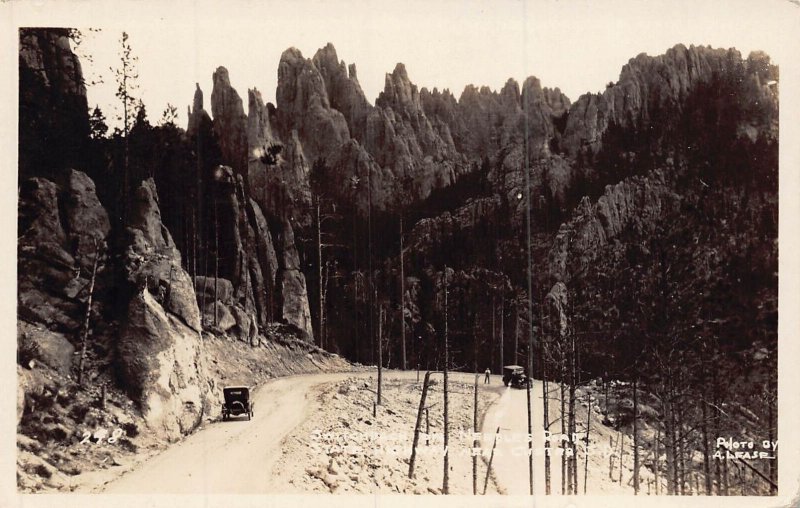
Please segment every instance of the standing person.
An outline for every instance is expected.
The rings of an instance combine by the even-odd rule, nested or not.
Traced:
[[[487,367],[485,371],[485,384],[489,384],[490,382],[490,375],[491,373],[490,368]]]

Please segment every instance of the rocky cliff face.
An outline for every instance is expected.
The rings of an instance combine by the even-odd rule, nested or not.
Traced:
[[[641,54],[629,61],[622,69],[618,82],[608,88],[601,94],[585,94],[576,101],[570,109],[562,144],[567,153],[574,157],[582,148],[596,152],[599,148],[602,135],[611,121],[621,126],[629,127],[636,123],[645,125],[649,123],[654,112],[672,106],[679,106],[688,93],[700,83],[709,83],[715,75],[743,71],[742,79],[753,80],[758,94],[772,95],[761,82],[766,74],[764,62],[755,55],[746,61],[742,60],[741,54],[735,49],[716,49],[678,44],[661,55],[653,57]]]
[[[246,174],[248,166],[248,119],[244,112],[242,100],[236,91],[231,85],[227,69],[220,66],[213,74],[213,87],[211,97],[211,108],[214,121],[214,131],[217,136],[222,154],[222,162],[234,168],[238,174]]]
[[[176,439],[194,429],[209,410],[208,394],[201,338],[202,326],[191,279],[181,265],[181,257],[169,233],[161,221],[158,199],[154,183],[147,179],[136,191],[127,233],[124,268],[128,282],[132,285],[134,295],[130,301],[117,346],[118,366],[125,387],[140,407],[147,425],[171,439]]]
[[[60,185],[46,179],[37,177],[21,182],[19,202],[18,279],[18,314],[20,318],[44,325],[59,333],[74,333],[82,326],[83,312],[83,288],[88,286],[95,255],[104,256],[106,239],[110,229],[108,215],[97,199],[92,181],[82,172],[69,170],[60,177]],[[103,264],[101,260],[98,293],[105,291]]]
[[[281,228],[280,239],[280,248],[281,254],[279,258],[278,283],[281,300],[280,306],[282,318],[289,324],[298,328],[305,336],[307,340],[312,341],[313,337],[312,326],[305,277],[301,269],[300,262],[292,226],[288,220],[284,220]]]
[[[612,186],[607,186],[605,192],[595,203],[591,203],[588,198],[584,198],[574,212],[571,220],[561,225],[553,241],[548,257],[548,265],[552,280],[559,282],[568,282],[572,274],[580,273],[585,266],[592,262],[602,247],[608,244],[626,228],[633,228],[640,233],[653,229],[660,217],[676,210],[680,203],[680,198],[665,180],[663,173],[656,171],[645,177],[632,177]]]
[[[89,131],[88,110],[84,80],[80,63],[76,55],[70,50],[69,29],[48,29],[22,28],[20,33],[19,70],[20,74],[19,111],[20,180],[33,176],[51,177],[66,167],[83,167]]]

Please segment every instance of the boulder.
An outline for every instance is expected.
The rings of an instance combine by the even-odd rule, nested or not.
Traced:
[[[254,317],[239,306],[230,306],[230,311],[235,321],[236,325],[230,332],[235,334],[238,339],[244,342],[251,342],[252,336],[258,333],[257,323]]]
[[[305,335],[306,340],[313,341],[313,332],[309,304],[304,274],[298,270],[281,270],[279,278],[279,285],[282,298],[282,316],[284,321],[299,328]]]
[[[160,437],[175,440],[195,429],[202,421],[203,416],[209,408],[209,395],[205,376],[204,353],[200,334],[174,315],[165,312],[163,308],[147,290],[134,295],[129,305],[126,319],[121,328],[117,348],[121,378],[131,397],[138,403],[148,427]]]
[[[195,276],[196,293],[198,305],[203,305],[205,296],[205,303],[207,306],[209,302],[213,302],[215,295],[215,277]],[[229,305],[233,305],[233,286],[230,280],[222,278],[216,278],[216,295],[218,300],[223,303]]]
[[[64,335],[24,321],[18,320],[17,325],[17,331],[20,348],[35,351],[35,359],[52,368],[65,376],[70,374],[72,366],[75,348],[72,344]]]
[[[231,311],[231,306],[218,302],[216,310],[216,327],[225,332],[228,332],[237,325],[237,321]],[[206,328],[214,326],[215,318],[215,310],[213,300],[206,303],[203,312],[203,316]]]

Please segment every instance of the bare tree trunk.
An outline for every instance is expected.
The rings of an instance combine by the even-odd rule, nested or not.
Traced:
[[[378,372],[377,395],[377,404],[382,405],[382,365],[383,361],[382,352],[382,328],[384,316],[384,308],[382,304],[379,310],[378,329]]]
[[[416,451],[419,443],[419,438],[420,428],[423,410],[425,410],[425,405],[429,384],[431,371],[427,371],[424,377],[419,407],[415,426],[413,443],[412,446],[411,456],[409,460],[409,467],[408,478],[414,478],[414,471],[416,455]]]
[[[82,338],[82,342],[81,355],[79,365],[78,384],[83,386],[83,377],[87,350],[88,338],[90,331],[90,324],[93,294],[95,284],[100,252],[100,244],[96,238],[94,238],[95,250],[93,265],[88,294]]]
[[[514,359],[513,363],[517,365],[519,364],[518,357],[519,327],[520,329],[519,309],[518,305],[515,305],[515,313],[514,311],[515,319],[515,323],[514,346],[514,351],[513,355]]]
[[[532,379],[529,377],[526,382],[527,408],[527,426],[528,436],[532,436],[532,417],[531,394],[531,389]],[[529,487],[530,495],[534,495],[534,478],[533,455],[533,446],[532,439],[528,439],[528,444],[529,482]]]
[[[449,358],[448,319],[448,292],[447,267],[445,264],[444,269],[444,353],[445,353],[443,374],[444,374],[443,390],[444,432],[443,482],[442,493],[449,494],[449,451],[448,447],[449,441],[449,410],[448,401],[449,395],[448,380]]]
[[[725,496],[730,496],[729,485],[729,475],[728,460],[722,460],[723,472],[723,492]]]
[[[633,394],[633,460],[634,464],[633,477],[633,481],[634,495],[638,495],[640,486],[639,471],[639,450],[638,415],[638,389],[637,382],[635,379],[632,384]]]
[[[619,461],[619,483],[622,487],[623,478],[624,456],[624,438],[625,436],[620,429],[619,434],[619,442],[620,446]]]
[[[504,364],[504,299],[505,299],[504,295],[501,295],[500,325],[500,333],[499,331],[500,338],[499,342],[500,350],[500,364],[498,372],[502,373],[502,371]]]
[[[660,429],[657,431],[654,443],[654,466],[655,488],[655,494],[659,495],[660,486],[659,473],[659,460],[660,454],[659,447],[660,433]]]
[[[671,408],[671,403],[669,400],[670,394],[668,390],[663,396],[663,406],[665,433],[665,438],[666,470],[665,474],[667,481],[667,495],[676,495],[676,485],[674,472],[675,468],[674,443],[674,429],[673,418]]]
[[[477,471],[477,456],[475,451],[479,446],[479,442],[476,438],[478,430],[478,402],[479,376],[476,372],[474,384],[474,399],[473,404],[474,408],[473,415],[473,438],[472,463],[473,485],[473,495],[477,495],[477,482],[478,478]]]
[[[774,372],[770,371],[769,377],[767,398],[768,414],[768,437],[771,444],[775,439],[775,410],[776,398],[775,389]],[[774,496],[778,494],[777,481],[777,453],[771,453],[775,455],[775,459],[768,461],[768,468],[769,480],[771,484],[770,489],[770,494]]]
[[[676,411],[677,421],[676,425],[677,431],[677,454],[678,476],[679,486],[681,495],[686,495],[686,475],[685,452],[685,439],[683,421],[683,410]],[[678,405],[679,409],[681,406],[679,403]]]
[[[585,465],[584,468],[584,484],[583,493],[585,496],[587,492],[588,470],[588,464],[590,452],[589,450],[590,442],[591,419],[592,405],[592,398],[590,392],[588,402],[587,429],[586,440]]]
[[[570,334],[570,341],[571,346],[570,363],[569,405],[569,418],[568,423],[569,445],[573,452],[569,458],[568,465],[569,493],[573,494],[577,494],[577,481],[576,477],[577,469],[577,447],[574,438],[576,431],[576,416],[575,412],[576,400],[575,392],[576,386],[576,352],[574,334]]]
[[[215,246],[215,251],[214,296],[214,326],[218,327],[218,289],[219,267],[219,236],[218,217],[218,213],[216,193],[216,189],[215,188],[214,205],[214,224]]]
[[[549,411],[549,389],[545,359],[545,342],[543,339],[542,346],[542,364],[543,408],[543,429],[548,432],[550,428]],[[551,495],[550,446],[550,439],[544,440],[544,453],[545,495]]]
[[[314,205],[317,230],[316,233],[316,240],[318,268],[318,328],[319,344],[321,348],[324,348],[323,336],[324,316],[324,308],[323,285],[322,273],[323,267],[321,233],[320,198],[316,196]],[[380,396],[378,402],[380,405]]]
[[[494,293],[492,295],[492,302],[491,311],[492,315],[491,322],[491,340],[490,355],[489,366],[494,365],[494,358],[496,339],[496,299]]]
[[[565,408],[565,392],[564,377],[566,374],[566,370],[564,366],[564,359],[562,359],[562,376],[560,382],[560,409],[561,431],[563,437],[567,431],[566,427]],[[566,471],[567,467],[567,461],[565,440],[562,437],[560,444],[562,449],[561,460],[561,494],[563,495],[567,494],[565,485],[567,473]]]
[[[373,256],[372,249],[372,221],[371,219],[372,205],[371,170],[367,170],[368,201],[368,259],[368,275],[369,289],[368,298],[370,299],[368,307],[369,325],[370,362],[374,362],[374,331],[373,314],[374,316],[373,308],[376,303],[372,299],[375,288],[373,277],[374,277],[372,261]]]
[[[400,255],[399,259],[400,269],[400,281],[401,303],[400,313],[401,333],[402,370],[407,370],[406,342],[405,319],[405,286],[404,263],[403,238],[403,214],[401,210],[400,217]]]
[[[704,478],[705,494],[709,497],[712,493],[712,487],[710,463],[711,457],[708,436],[708,413],[707,404],[704,397],[701,395],[700,400],[701,408],[701,416],[702,420],[701,431],[702,446],[703,452],[703,468]]]
[[[495,438],[491,452],[486,474],[483,490],[483,494],[485,495],[487,491],[488,481],[489,475],[491,474],[492,468],[493,459],[497,443],[497,437],[499,433],[500,427],[497,427],[496,431]]]

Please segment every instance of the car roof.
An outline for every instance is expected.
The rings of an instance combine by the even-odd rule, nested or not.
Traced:
[[[508,365],[503,367],[506,369],[521,369],[524,367],[517,365]]]
[[[250,388],[249,386],[245,386],[241,385],[243,386],[226,386],[222,389],[225,390],[231,390],[240,389],[249,390]]]

